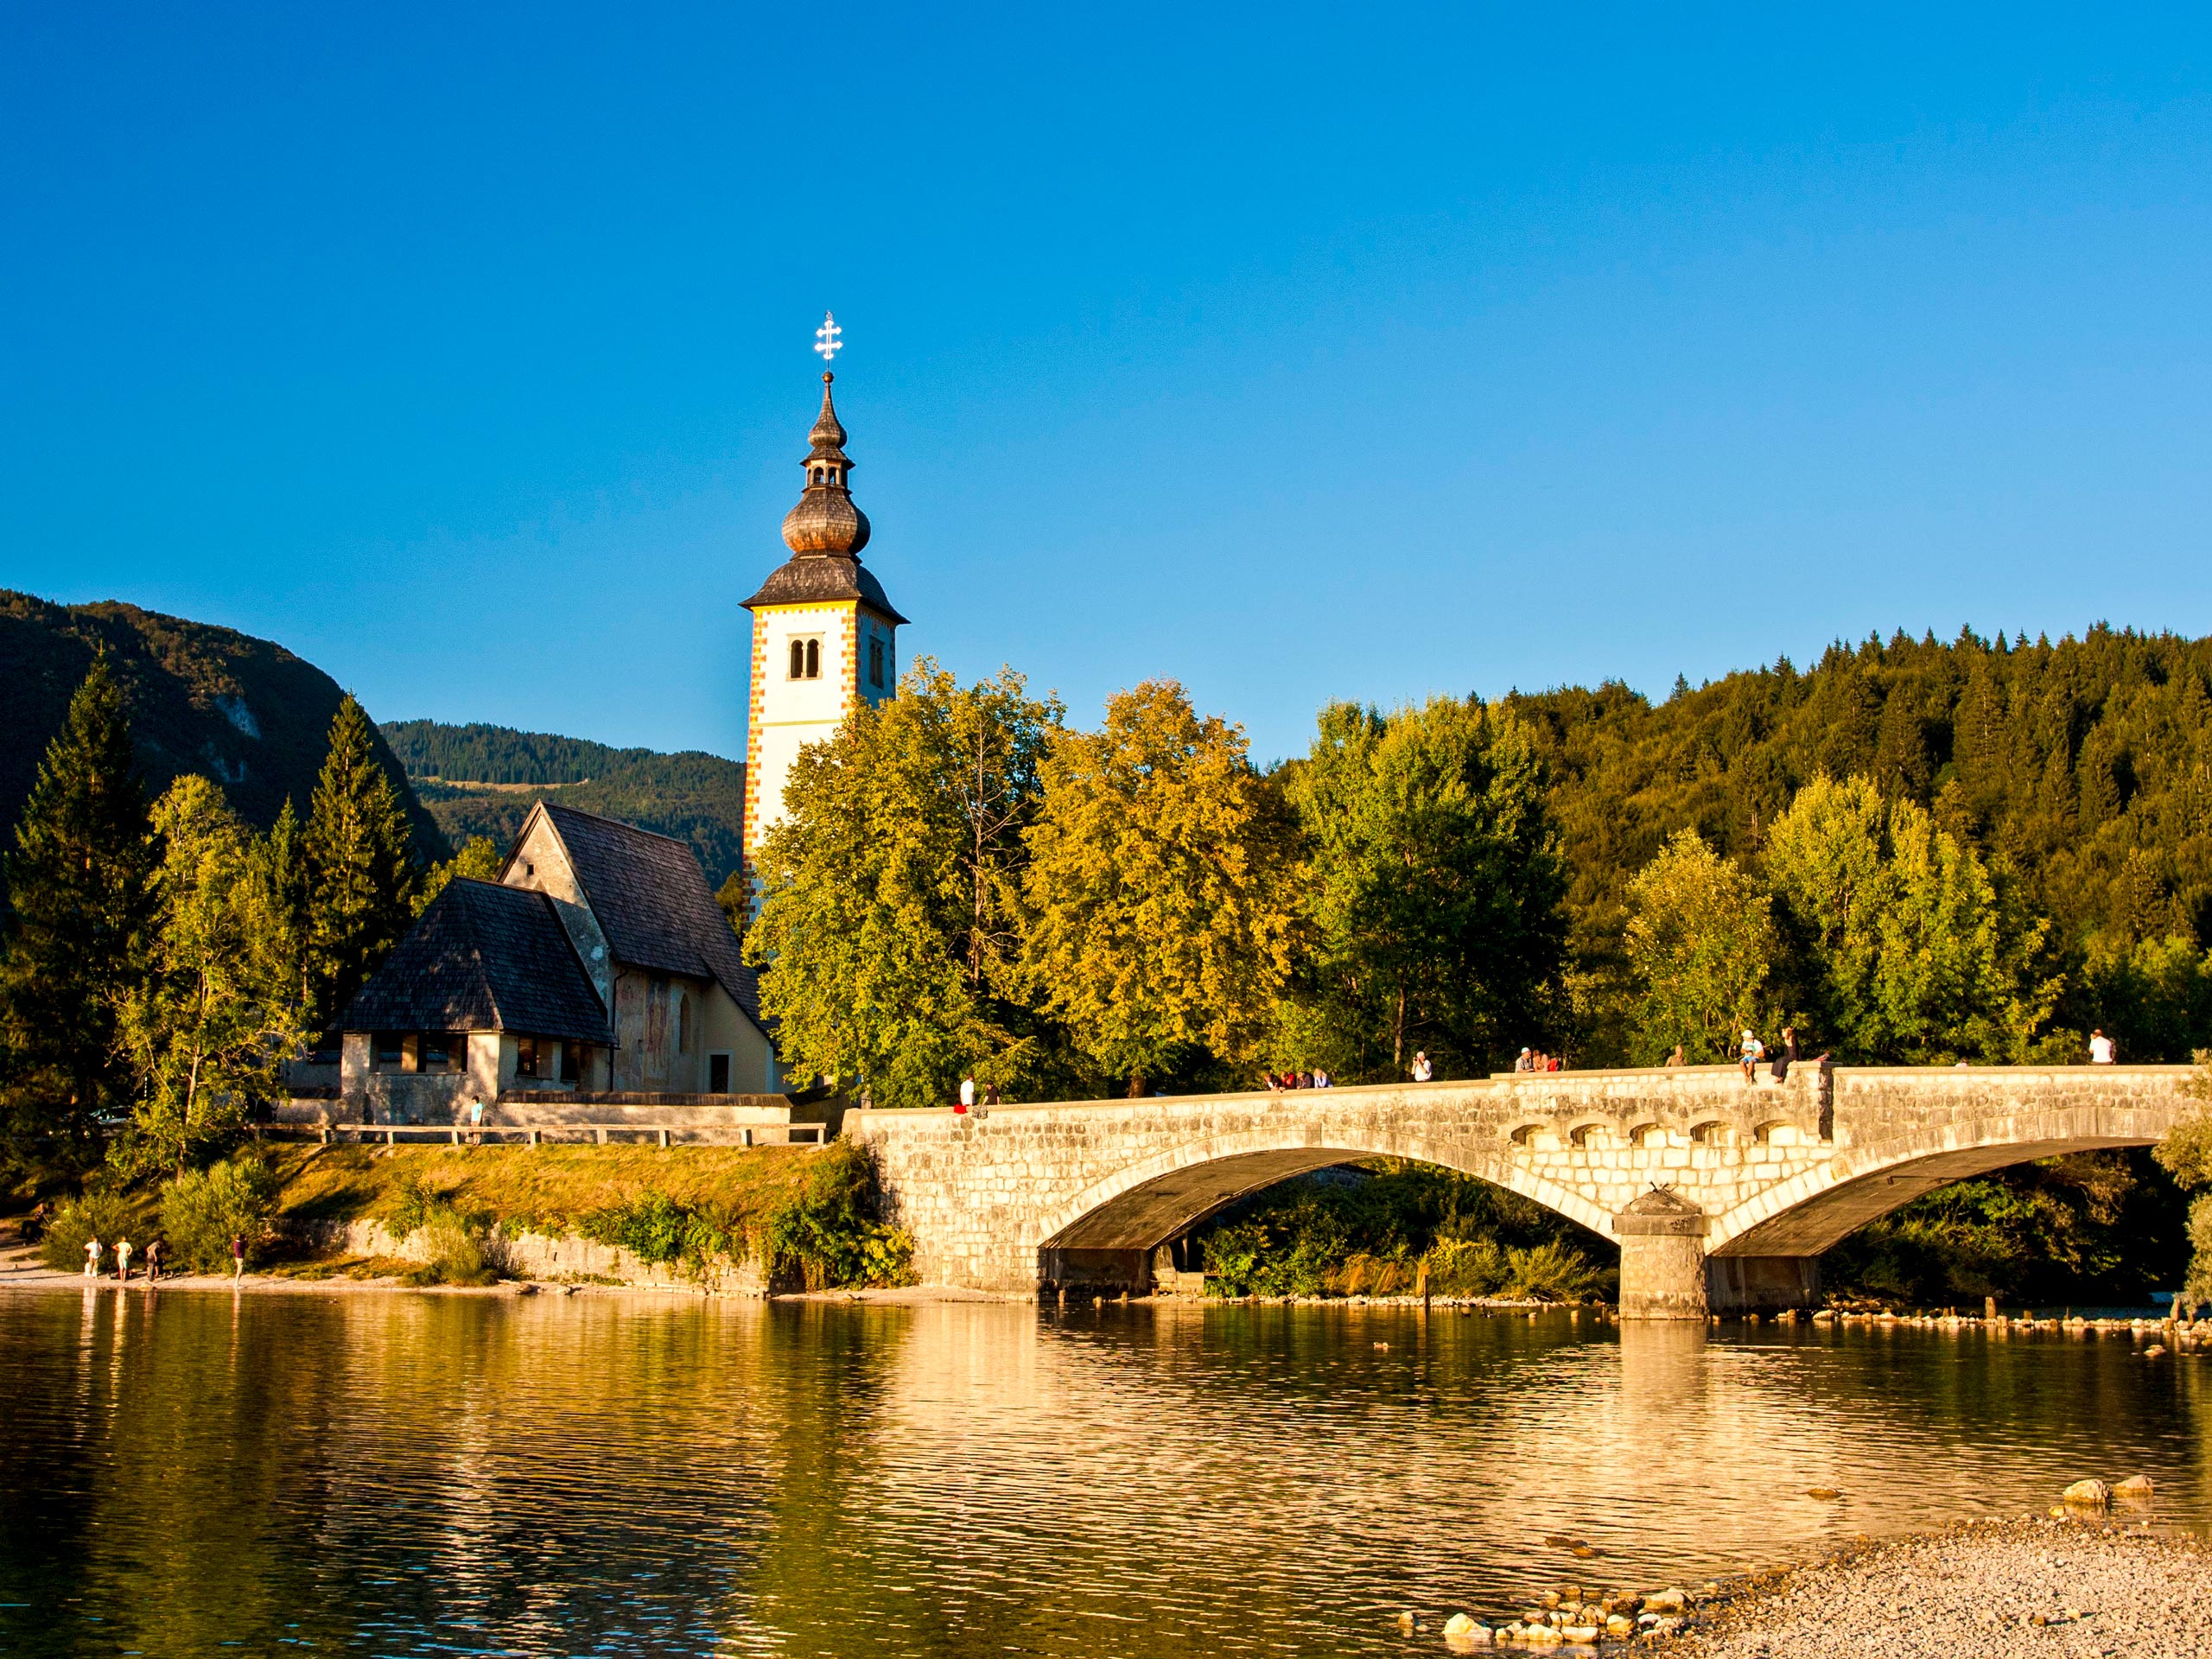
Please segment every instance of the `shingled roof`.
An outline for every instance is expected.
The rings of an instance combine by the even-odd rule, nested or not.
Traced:
[[[550,899],[543,893],[460,877],[442,892],[350,1005],[340,1025],[347,1031],[505,1031],[608,1045],[613,1041],[607,1014]]]
[[[714,979],[758,1026],[761,1021],[758,976],[742,960],[738,940],[690,849],[681,842],[591,813],[548,802],[540,804],[560,837],[589,907],[616,962],[658,972]]]
[[[893,607],[878,578],[855,557],[822,554],[804,554],[795,556],[770,574],[757,594],[744,602],[747,608],[787,604],[859,601],[896,625],[909,620]]]

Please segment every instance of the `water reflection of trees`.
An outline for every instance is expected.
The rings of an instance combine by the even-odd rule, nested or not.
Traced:
[[[2123,1344],[1990,1344],[1910,1333],[1627,1329],[1388,1309],[1164,1307],[1058,1314],[1007,1306],[742,1305],[634,1297],[220,1296],[105,1292],[0,1297],[0,1645],[23,1651],[195,1651],[295,1638],[397,1655],[451,1649],[927,1655],[1071,1650],[1184,1657],[1250,1643],[1338,1653],[1384,1642],[1388,1611],[1504,1599],[1566,1575],[1622,1582],[1772,1558],[1833,1530],[1880,1530],[2002,1504],[2120,1454],[2201,1493],[2203,1408],[2194,1370],[2132,1359]],[[1586,1538],[1605,1554],[1580,1563],[1541,1543],[1547,1534]]]

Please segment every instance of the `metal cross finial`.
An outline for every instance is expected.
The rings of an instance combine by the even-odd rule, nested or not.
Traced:
[[[836,322],[833,315],[825,310],[824,324],[816,331],[817,343],[813,348],[823,359],[826,368],[833,362],[835,355],[842,347],[842,328]]]

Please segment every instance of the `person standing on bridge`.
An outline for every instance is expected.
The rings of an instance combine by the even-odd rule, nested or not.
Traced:
[[[964,1075],[959,1085],[957,1112],[966,1113],[975,1105],[976,1087],[972,1071]]]
[[[2099,1028],[2093,1031],[2089,1043],[2090,1058],[2092,1064],[2111,1065],[2115,1063],[2116,1054],[2114,1042]]]
[[[1675,1068],[1686,1066],[1687,1063],[1684,1045],[1677,1043],[1663,1064],[1666,1068]]]
[[[1798,1048],[1793,1027],[1785,1026],[1782,1032],[1781,1047],[1774,1054],[1771,1067],[1771,1077],[1776,1083],[1780,1084],[1785,1081],[1790,1067],[1798,1059]]]
[[[1424,1051],[1417,1051],[1411,1067],[1411,1079],[1416,1083],[1426,1083],[1432,1080],[1433,1076],[1433,1065]]]

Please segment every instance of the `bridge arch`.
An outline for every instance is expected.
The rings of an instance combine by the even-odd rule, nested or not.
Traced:
[[[1441,1166],[1498,1185],[1610,1239],[1611,1216],[1592,1199],[1521,1166],[1510,1158],[1479,1152],[1456,1141],[1437,1141],[1420,1135],[1332,1135],[1326,1144],[1316,1144],[1287,1128],[1287,1133],[1229,1135],[1185,1143],[1100,1179],[1044,1217],[1039,1251],[1150,1251],[1244,1198],[1299,1175],[1370,1157],[1399,1157]]]
[[[1707,1253],[1718,1256],[1817,1256],[1860,1228],[1939,1188],[2005,1167],[2073,1153],[2156,1144],[2173,1124],[2175,1111],[2082,1107],[2069,1111],[2037,1113],[2028,1122],[2012,1116],[1961,1120],[1890,1136],[1861,1147],[1840,1147],[1833,1157],[1796,1173],[1714,1219],[1707,1237]]]

